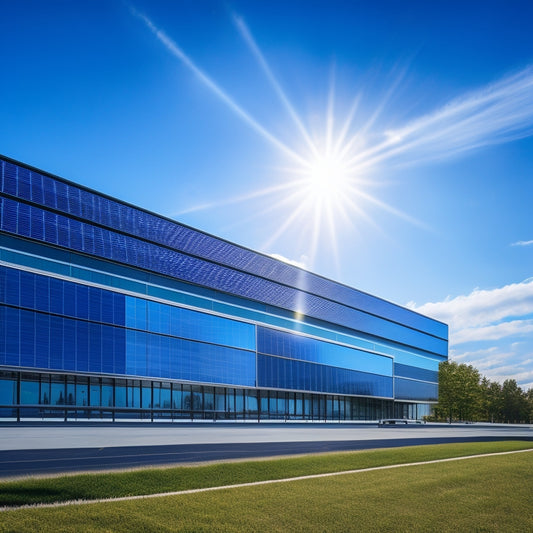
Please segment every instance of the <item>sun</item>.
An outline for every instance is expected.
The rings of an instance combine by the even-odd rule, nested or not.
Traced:
[[[350,176],[346,164],[340,157],[333,155],[328,155],[322,156],[318,155],[310,162],[308,170],[306,168],[305,185],[308,195],[316,200],[330,202],[335,200],[339,200],[348,192],[350,180]]]

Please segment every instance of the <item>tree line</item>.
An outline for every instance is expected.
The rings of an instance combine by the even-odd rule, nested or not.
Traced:
[[[514,379],[509,379],[500,384],[480,375],[479,371],[471,365],[461,364],[451,361],[444,361],[439,366],[439,394],[438,403],[434,408],[432,419],[442,421],[476,421],[514,423],[533,423],[533,388],[526,391],[522,390]]]

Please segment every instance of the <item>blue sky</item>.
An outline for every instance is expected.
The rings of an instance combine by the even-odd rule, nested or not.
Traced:
[[[450,357],[472,364],[492,380],[516,379],[523,388],[533,387],[533,36],[533,3],[529,1],[378,1],[374,2],[296,1],[58,1],[0,0],[0,48],[2,73],[0,87],[0,153],[173,218],[248,247],[298,263],[315,272],[450,323]]]

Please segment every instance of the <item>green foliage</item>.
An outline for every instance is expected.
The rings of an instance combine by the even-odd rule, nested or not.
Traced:
[[[478,371],[470,365],[461,364],[451,361],[447,361],[440,364],[439,369],[439,407],[449,420],[457,419],[462,420],[472,420],[474,416],[477,400],[479,396],[479,386],[480,376]]]
[[[477,369],[470,365],[462,364],[447,360],[439,365],[439,399],[438,404],[434,409],[435,418],[439,420],[456,421],[479,421],[521,423],[533,421],[533,389],[526,392],[519,387],[515,380],[507,380],[501,385],[496,382],[492,382],[485,377],[481,377]]]

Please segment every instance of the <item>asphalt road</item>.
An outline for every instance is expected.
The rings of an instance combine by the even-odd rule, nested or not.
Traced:
[[[39,424],[31,426],[17,425],[0,427],[0,478],[57,474],[71,472],[124,469],[137,467],[278,456],[443,443],[506,440],[525,440],[533,442],[533,429],[529,426],[457,426],[386,427],[345,425],[332,426],[311,424],[303,426],[298,424],[224,425],[206,427],[186,425],[171,426],[137,425],[60,425]]]

